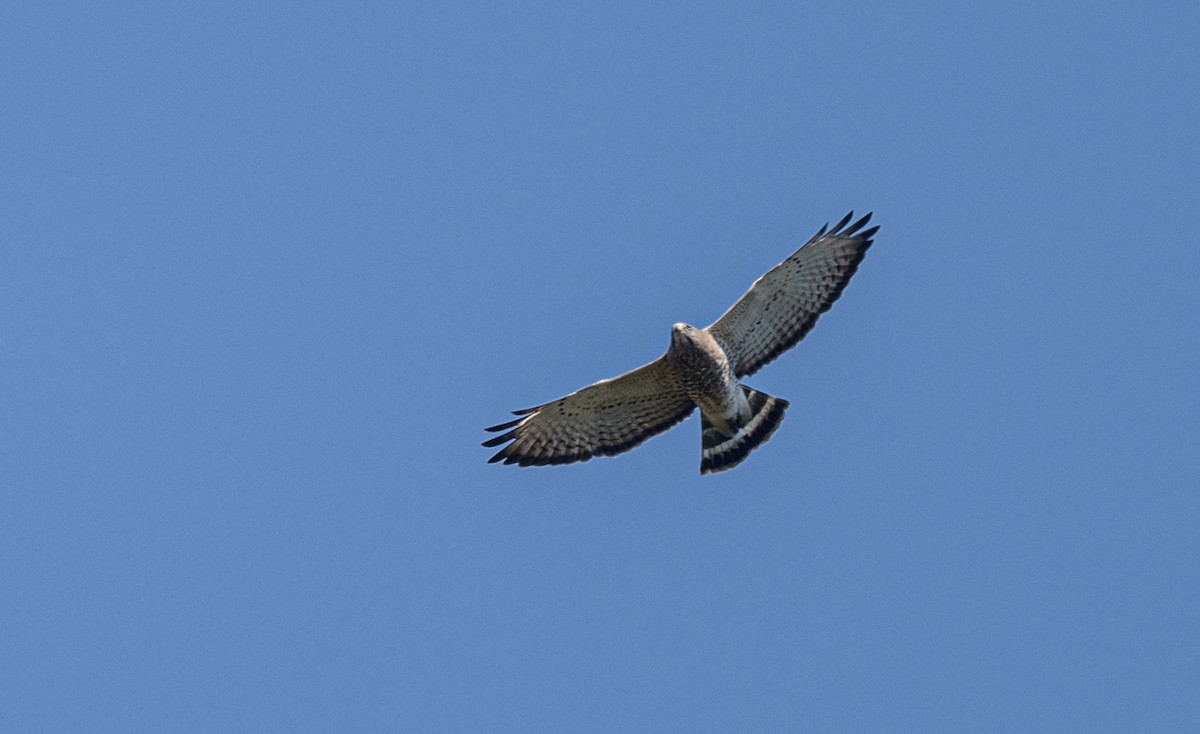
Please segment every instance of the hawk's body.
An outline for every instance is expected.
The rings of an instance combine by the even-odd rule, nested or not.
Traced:
[[[664,359],[690,400],[701,408],[702,413],[711,417],[717,425],[728,431],[730,419],[748,412],[748,405],[739,387],[737,378],[725,352],[709,333],[686,324],[678,323],[673,326],[671,343]]]
[[[678,423],[699,406],[702,417],[702,473],[726,470],[740,463],[751,450],[768,439],[780,423],[788,402],[742,385],[738,379],[749,375],[797,343],[839,296],[865,254],[878,227],[859,232],[870,218],[869,214],[848,227],[849,214],[828,234],[825,227],[793,255],[755,282],[746,294],[710,327],[703,329],[675,323],[668,352],[657,360],[618,377],[602,381],[546,405],[515,412],[520,418],[486,430],[507,432],[484,443],[491,447],[512,441],[490,459],[523,466],[565,463],[624,452]]]

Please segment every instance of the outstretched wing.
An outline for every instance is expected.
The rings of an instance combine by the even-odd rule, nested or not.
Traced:
[[[507,431],[483,443],[484,447],[494,447],[512,441],[488,461],[525,466],[568,463],[587,460],[594,456],[612,456],[628,450],[685,419],[695,407],[663,359],[655,361],[617,377],[601,381],[552,402],[537,407],[513,412],[521,418],[485,429],[492,432]]]
[[[800,341],[839,297],[871,245],[878,226],[860,232],[870,219],[870,213],[848,227],[853,215],[851,211],[828,233],[825,226],[796,252],[756,281],[742,298],[707,329],[725,351],[738,377],[749,376]]]

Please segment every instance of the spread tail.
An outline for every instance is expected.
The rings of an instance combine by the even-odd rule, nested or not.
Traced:
[[[752,450],[767,440],[782,422],[784,412],[789,405],[788,401],[752,389],[743,385],[743,390],[750,407],[749,416],[744,420],[729,420],[732,436],[711,423],[707,416],[702,414],[702,452],[701,475],[730,469],[743,461]]]

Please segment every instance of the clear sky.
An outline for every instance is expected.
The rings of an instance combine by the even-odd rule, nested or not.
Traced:
[[[0,8],[0,731],[258,731],[1200,731],[1200,669],[1200,294],[1200,13],[1194,3],[805,4],[25,3]],[[701,478],[697,417],[619,458],[537,470],[487,465],[483,426],[660,356],[676,320],[705,326],[819,227],[855,208],[883,227],[848,291],[805,341],[748,381],[793,403],[774,438],[731,473]]]

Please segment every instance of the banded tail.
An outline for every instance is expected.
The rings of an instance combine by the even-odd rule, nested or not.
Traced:
[[[768,440],[781,423],[786,409],[789,405],[788,401],[741,385],[750,407],[749,417],[742,421],[730,420],[731,436],[711,423],[707,416],[702,414],[702,452],[701,475],[730,469],[742,462],[752,450]]]

